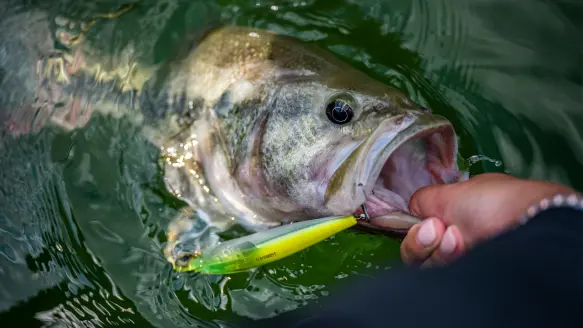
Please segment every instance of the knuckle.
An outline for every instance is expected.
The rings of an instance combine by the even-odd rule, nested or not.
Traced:
[[[433,266],[440,266],[445,264],[446,262],[444,258],[440,252],[438,251],[440,250],[437,250],[431,254],[430,259],[431,262]]]
[[[404,262],[409,263],[411,260],[413,254],[412,254],[410,246],[408,246],[408,243],[404,241],[401,245],[400,248],[400,253],[402,258]]]
[[[420,256],[420,254],[410,247],[406,246],[402,248],[401,253],[402,261],[406,264],[410,266],[415,266],[419,263],[423,261],[425,258],[424,256]]]
[[[424,250],[416,250],[412,248],[408,247],[404,247],[401,253],[402,255],[403,262],[411,266],[417,266],[428,258],[428,253],[423,251]]]

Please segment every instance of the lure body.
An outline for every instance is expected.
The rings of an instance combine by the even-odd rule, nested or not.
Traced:
[[[227,274],[240,272],[276,261],[291,255],[315,244],[341,231],[356,225],[358,219],[352,215],[342,217],[331,217],[299,222],[274,228],[247,236],[223,242],[214,247],[202,251],[200,255],[191,259],[188,264],[182,267],[175,265],[174,269],[179,272],[194,271],[209,274]]]

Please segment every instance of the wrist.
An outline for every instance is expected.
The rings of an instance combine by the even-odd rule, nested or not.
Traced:
[[[581,195],[571,188],[560,184],[549,182],[533,180],[523,180],[523,183],[515,191],[517,195],[521,195],[522,200],[517,203],[516,211],[513,213],[511,221],[518,224],[529,217],[529,213],[534,215],[533,211],[540,210],[542,205],[542,209],[552,206],[559,206],[565,203],[566,198],[570,198],[570,202],[575,202],[575,198],[579,199]],[[574,195],[573,198],[569,196]]]
[[[523,224],[543,209],[565,203],[567,198],[569,199],[569,204],[581,199],[581,194],[568,187],[558,184],[546,182],[530,180],[515,181],[509,180],[508,185],[501,185],[497,186],[505,196],[503,201],[498,200],[497,205],[494,209],[487,210],[485,215],[479,215],[484,219],[479,221],[480,225],[475,225],[475,221],[464,227],[463,231],[467,232],[466,239],[467,243],[471,245],[482,242],[502,233],[515,228]],[[497,197],[500,199],[500,193]],[[577,195],[573,197],[569,196]]]
[[[548,209],[552,208],[567,207],[577,209],[583,211],[583,196],[575,191],[570,192],[562,192],[556,193],[551,196],[545,197],[529,205],[525,211],[519,216],[517,221],[520,226],[526,223],[531,219],[536,216],[540,213]]]

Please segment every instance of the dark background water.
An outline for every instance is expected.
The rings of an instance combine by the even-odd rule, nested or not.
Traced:
[[[85,128],[70,134],[53,128],[18,140],[3,136],[0,151],[0,323],[17,323],[21,327],[101,327],[135,325],[146,327],[229,326],[229,322],[266,318],[319,302],[334,294],[334,286],[352,279],[367,279],[376,273],[399,265],[398,242],[383,236],[347,231],[291,257],[252,272],[227,277],[172,273],[161,253],[167,222],[182,204],[164,190],[158,150],[144,140],[127,120],[96,115]],[[423,0],[359,1],[186,1],[140,1],[137,9],[116,21],[96,25],[94,39],[100,51],[116,53],[132,42],[142,63],[162,62],[185,33],[218,21],[268,29],[321,45],[373,76],[408,93],[416,101],[451,119],[460,135],[461,155],[470,164],[478,154],[493,159],[472,164],[470,172],[503,171],[519,176],[557,181],[582,190],[583,138],[583,60],[583,6],[580,1]],[[46,11],[52,20],[59,15],[85,22],[98,13],[115,11],[125,1],[94,1],[90,3],[67,1],[20,1],[0,4],[0,21],[26,31],[28,21],[7,23],[11,14],[35,10]],[[22,89],[11,89],[7,76],[2,74],[1,109],[22,99]],[[9,57],[12,47],[0,43],[1,64],[19,64]]]

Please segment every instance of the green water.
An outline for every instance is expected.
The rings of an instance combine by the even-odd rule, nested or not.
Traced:
[[[291,257],[255,271],[227,277],[172,273],[161,253],[167,222],[182,204],[164,189],[158,151],[137,133],[138,129],[125,120],[95,115],[86,127],[71,134],[51,128],[18,140],[3,136],[0,148],[0,322],[18,322],[18,327],[230,327],[292,311],[307,305],[315,306],[334,294],[335,286],[353,279],[370,279],[373,274],[399,266],[398,243],[384,236],[347,231]],[[579,1],[484,1],[444,0],[338,1],[163,1],[140,1],[138,8],[114,23],[99,25],[95,38],[99,51],[115,53],[132,41],[143,63],[160,63],[187,31],[196,30],[218,21],[270,29],[321,45],[373,76],[408,93],[416,101],[451,119],[460,135],[461,157],[485,156],[503,164],[481,161],[471,165],[471,172],[503,171],[522,177],[538,178],[560,182],[582,190],[581,168],[583,163],[583,64],[582,60],[583,8]],[[0,5],[0,18],[6,22],[13,13],[41,10],[53,18],[59,15],[85,21],[98,12],[115,11],[124,0],[89,3],[32,1]],[[5,110],[28,96],[0,71],[3,80],[0,109]],[[25,57],[8,57],[15,48],[6,45],[0,52],[0,64],[25,65]],[[26,31],[28,21],[17,24]]]

